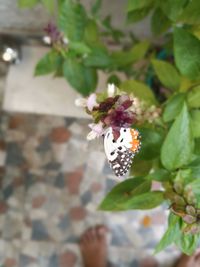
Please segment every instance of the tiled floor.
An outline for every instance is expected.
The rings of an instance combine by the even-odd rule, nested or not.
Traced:
[[[65,118],[59,117],[16,114],[1,114],[0,129],[0,170],[1,180],[0,203],[0,266],[11,267],[77,267],[82,265],[77,243],[81,234],[89,227],[101,223],[106,223],[110,229],[109,244],[109,260],[119,267],[128,266],[137,267],[142,258],[152,254],[154,246],[164,231],[166,214],[160,207],[150,212],[138,212],[134,211],[119,213],[106,213],[95,210],[105,194],[116,183],[106,161],[101,140],[94,142],[88,143],[85,137],[88,131],[87,120]],[[169,250],[157,255],[158,261],[170,263],[176,253]]]

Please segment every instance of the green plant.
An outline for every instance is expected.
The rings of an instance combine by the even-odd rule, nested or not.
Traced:
[[[118,184],[105,198],[100,205],[100,209],[112,211],[117,211],[135,209],[150,209],[162,204],[164,201],[168,203],[170,210],[168,229],[156,249],[157,253],[173,242],[185,253],[191,255],[195,250],[199,241],[200,227],[200,91],[200,0],[164,0],[128,0],[127,19],[130,24],[141,20],[151,13],[151,26],[155,41],[150,40],[140,41],[130,32],[123,32],[113,27],[111,21],[112,16],[101,19],[99,12],[101,5],[101,1],[97,0],[88,12],[79,1],[67,0],[56,1],[57,10],[56,21],[58,28],[54,28],[51,49],[36,66],[35,75],[42,75],[52,73],[65,77],[75,90],[86,96],[96,89],[99,69],[108,75],[108,82],[117,85],[120,90],[140,101],[140,111],[148,110],[148,117],[141,116],[134,127],[138,128],[142,137],[142,147],[134,162],[130,178]],[[20,7],[31,7],[40,1],[52,12],[54,0],[19,0]],[[152,180],[162,182],[163,191],[151,191]],[[98,96],[97,100],[101,102],[107,95],[103,94]],[[90,112],[94,119],[98,121],[98,113]],[[124,74],[125,78],[122,82],[119,77],[120,72]],[[162,38],[162,45],[157,45],[156,40]],[[116,45],[118,49],[112,50],[111,45]],[[155,119],[154,113],[155,109],[159,111]],[[65,36],[68,40],[67,44],[63,41]],[[51,35],[53,31],[48,31]]]

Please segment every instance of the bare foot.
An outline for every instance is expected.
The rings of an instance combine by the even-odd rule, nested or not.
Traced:
[[[200,267],[200,250],[199,250],[192,256],[182,255],[175,267]]]
[[[107,228],[104,226],[96,226],[96,227],[88,229],[83,235],[80,242],[80,247],[83,259],[84,265],[84,267],[106,267],[107,265],[107,249],[106,238]]]
[[[142,267],[158,267],[158,263],[155,258],[151,257],[147,257],[142,260],[141,261],[139,266]]]

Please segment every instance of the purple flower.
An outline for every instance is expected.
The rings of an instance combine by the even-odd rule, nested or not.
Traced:
[[[109,97],[104,101],[100,103],[98,110],[101,112],[108,112],[112,107],[113,109],[113,107],[119,98],[120,96],[118,95],[114,97]]]
[[[108,111],[107,115],[103,117],[103,122],[107,125],[113,127],[128,127],[135,121],[135,117],[133,112],[129,110],[126,110],[132,105],[132,101],[130,99],[128,95],[121,95],[123,96],[118,96],[116,103],[116,107]]]
[[[123,106],[125,110],[126,109],[127,109],[132,106],[133,102],[132,99],[131,101],[128,95],[121,95],[116,103],[117,106]]]
[[[119,128],[126,127],[126,128],[128,127],[135,121],[134,114],[133,112],[129,111],[125,111],[123,107],[122,106],[118,108],[114,110],[113,110],[109,113],[108,114],[103,120],[106,125],[113,127],[121,127]]]
[[[108,126],[112,127],[115,140],[119,137],[120,132],[120,128],[125,127],[123,128],[127,128],[131,126],[135,121],[135,116],[133,112],[132,111],[128,111],[122,106],[121,106],[116,109],[114,109],[103,118],[103,122],[104,122],[106,126]]]
[[[133,101],[131,100],[130,99],[128,95],[118,95],[114,97],[109,97],[104,101],[100,103],[98,108],[96,109],[99,111],[103,113],[103,114],[100,118],[100,119],[106,127],[112,127],[115,140],[119,137],[120,133],[120,128],[125,127],[123,128],[127,128],[131,126],[135,121],[135,115],[132,111],[128,110],[132,105]]]
[[[51,39],[51,42],[54,43],[60,41],[61,37],[61,33],[59,31],[57,27],[54,23],[50,22],[49,22],[45,28],[44,29],[44,30]]]
[[[97,96],[93,92],[86,101],[86,105],[87,109],[91,112],[95,120],[95,124],[88,125],[93,129],[88,135],[88,139],[90,140],[98,136],[102,135],[103,129],[108,127],[112,127],[115,140],[119,137],[120,133],[120,128],[127,128],[131,126],[136,120],[134,112],[129,109],[132,105],[133,101],[126,94],[122,95],[118,95],[111,97],[106,98],[103,102],[97,103]]]

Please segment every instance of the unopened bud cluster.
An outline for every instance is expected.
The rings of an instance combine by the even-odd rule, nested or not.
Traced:
[[[133,102],[135,104],[131,107],[131,111],[135,113],[137,120],[140,123],[148,122],[149,123],[154,123],[159,117],[161,113],[161,109],[153,105],[149,107],[147,107],[146,103],[133,95],[134,94],[130,94],[130,98]]]
[[[184,229],[183,227],[183,232],[187,233],[194,234],[200,233],[200,209],[197,208],[197,202],[193,191],[191,186],[188,185],[184,187],[183,183],[179,180],[180,181],[175,181],[173,185],[171,183],[167,183],[165,186],[166,190],[166,198],[168,198],[171,202],[171,212],[180,217],[181,217],[185,224]]]

